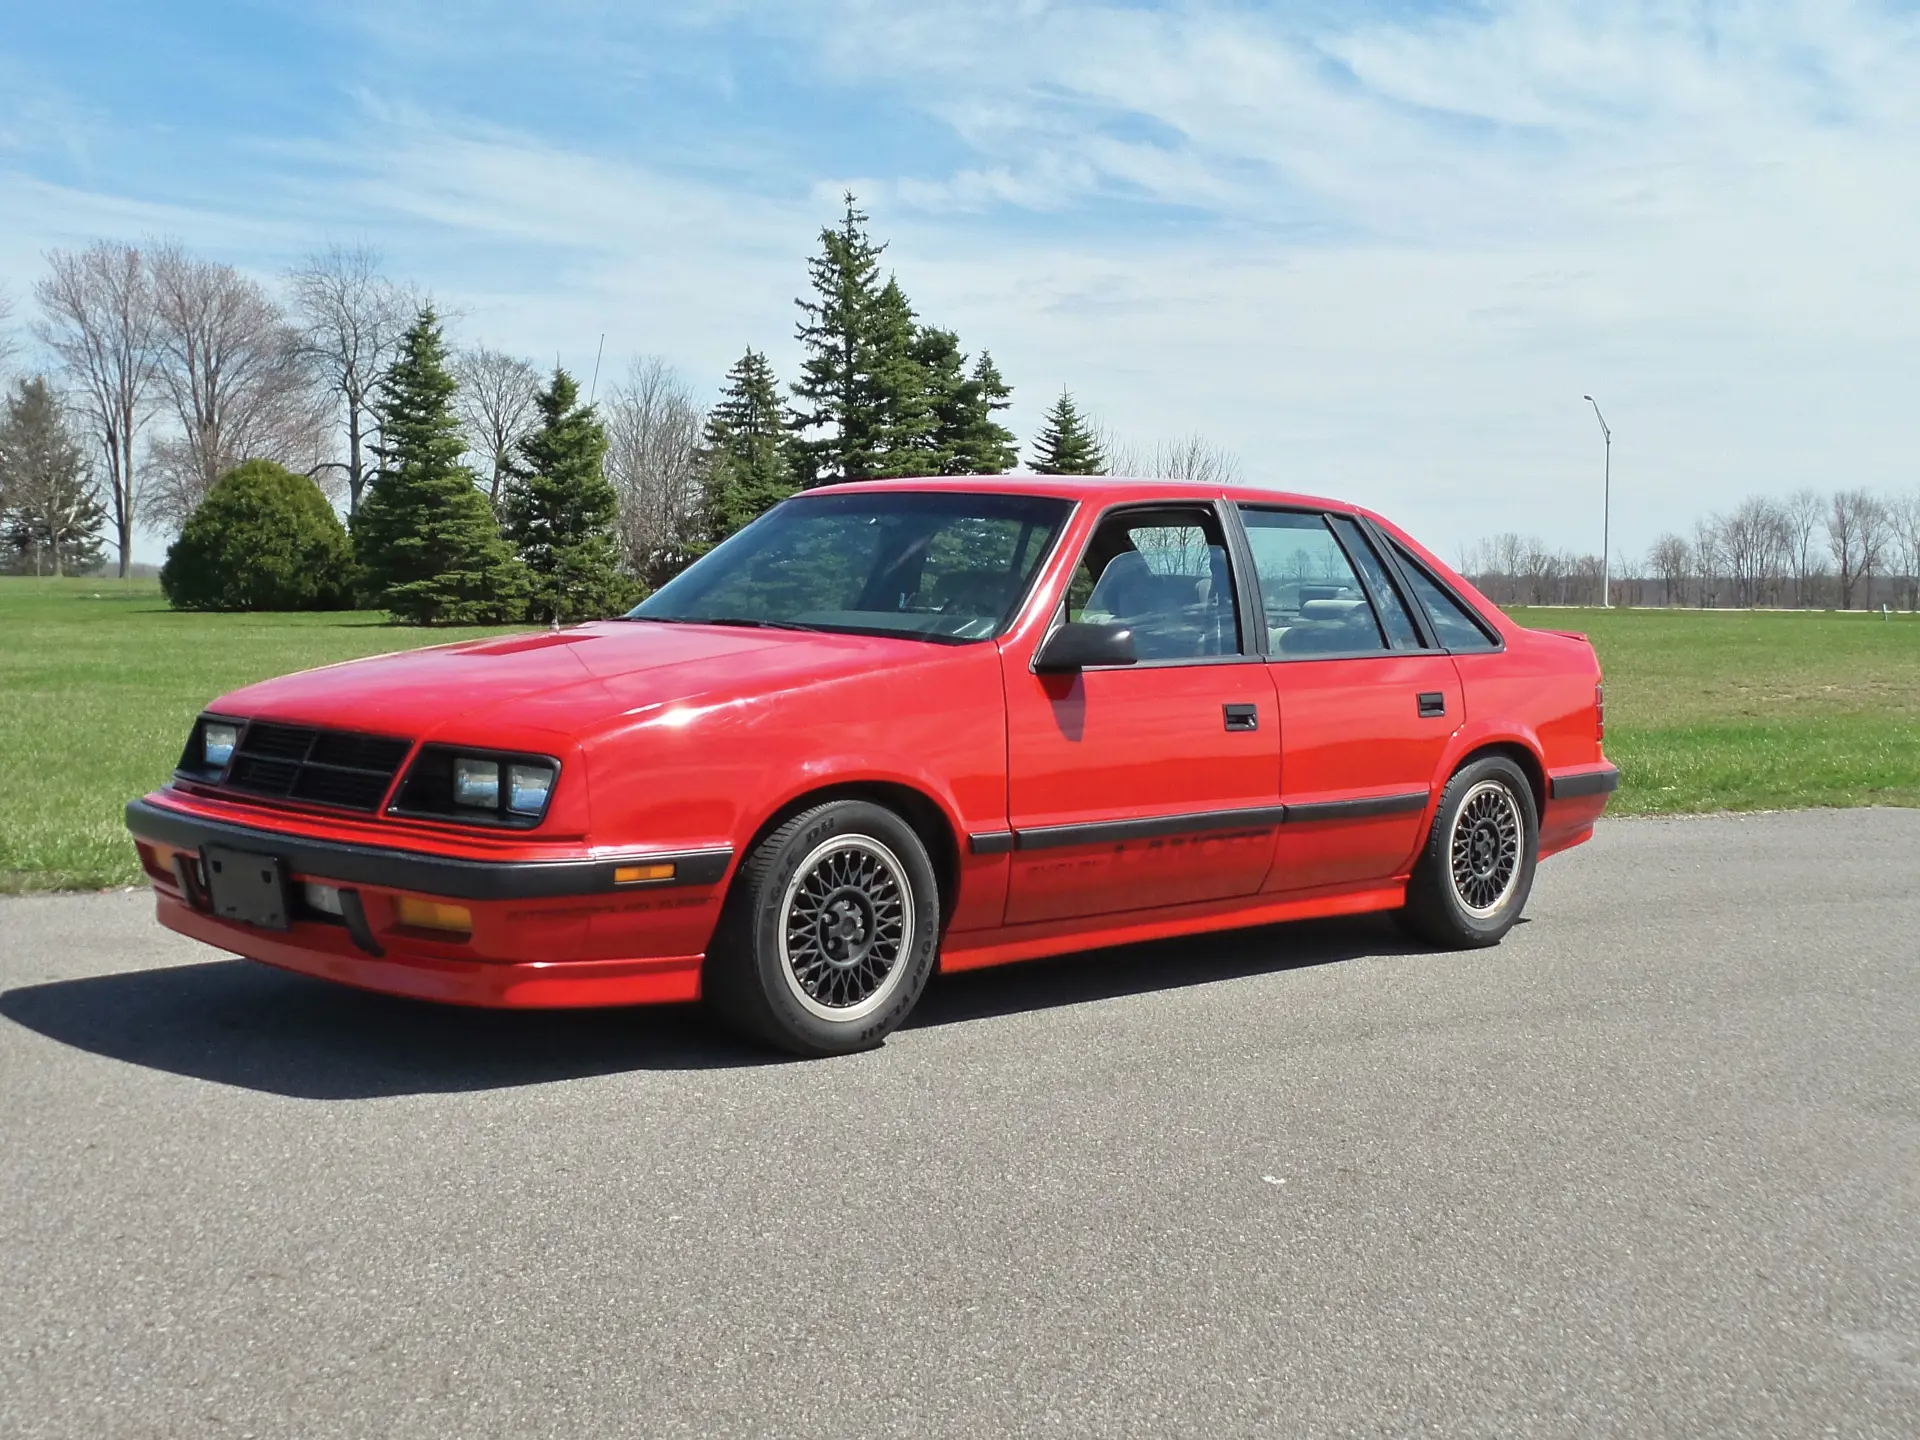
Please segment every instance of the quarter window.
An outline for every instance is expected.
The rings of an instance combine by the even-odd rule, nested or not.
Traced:
[[[1238,614],[1222,528],[1213,511],[1197,508],[1171,508],[1163,510],[1131,511],[1107,517],[1096,530],[1068,588],[1067,609],[1070,621],[1123,624],[1131,629],[1140,660],[1203,659],[1240,653]]]
[[[1443,647],[1453,651],[1485,651],[1499,648],[1497,641],[1487,633],[1485,627],[1459,600],[1432,578],[1421,564],[1397,545],[1397,556],[1417,600],[1425,610]]]
[[[1241,512],[1265,609],[1268,632],[1267,652],[1284,657],[1380,652],[1388,646],[1353,565],[1323,516],[1309,513],[1247,509]]]

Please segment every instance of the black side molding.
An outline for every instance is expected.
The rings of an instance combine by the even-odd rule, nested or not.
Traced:
[[[997,854],[1011,852],[1014,848],[1014,836],[1011,830],[979,832],[970,833],[968,838],[970,851],[974,854]]]
[[[195,852],[210,843],[278,857],[288,869],[320,879],[462,899],[481,900],[533,899],[606,893],[629,888],[615,885],[614,872],[620,865],[672,863],[676,868],[674,878],[631,889],[714,885],[726,875],[733,853],[731,846],[672,853],[631,854],[583,859],[492,861],[460,859],[383,846],[316,840],[267,829],[200,818],[135,799],[126,806],[127,827],[136,836]]]
[[[1599,769],[1555,776],[1550,779],[1550,799],[1574,798],[1611,793],[1619,787],[1620,773],[1617,767],[1610,765]]]
[[[1290,823],[1301,823],[1364,818],[1414,812],[1424,809],[1430,798],[1430,791],[1422,790],[1389,795],[1349,800],[1292,804],[1287,807],[1287,818]]]
[[[1087,844],[1101,844],[1181,834],[1218,833],[1239,830],[1270,829],[1286,821],[1289,807],[1276,805],[1102,822],[1053,826],[1016,831],[1013,848],[1023,851],[1048,849]]]

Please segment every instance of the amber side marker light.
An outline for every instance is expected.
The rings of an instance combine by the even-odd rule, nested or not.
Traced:
[[[396,900],[396,918],[399,924],[415,928],[466,934],[472,931],[472,916],[468,907],[404,896]]]
[[[677,871],[674,863],[655,863],[617,866],[614,872],[614,884],[623,885],[673,880]]]

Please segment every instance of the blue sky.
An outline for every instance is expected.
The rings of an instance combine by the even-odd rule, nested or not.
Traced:
[[[1249,478],[1372,502],[1452,554],[1461,541],[1509,527],[1597,549],[1599,438],[1582,393],[1599,394],[1615,429],[1616,534],[1629,550],[1751,492],[1861,484],[1887,491],[1920,489],[1920,408],[1909,394],[1920,345],[1920,24],[1912,4],[1301,4],[864,3],[433,5],[408,3],[80,4],[12,8],[0,32],[0,286],[24,303],[47,247],[168,234],[269,277],[327,240],[368,241],[459,315],[459,335],[586,370],[603,330],[612,374],[637,355],[662,354],[705,390],[748,343],[792,375],[794,299],[813,236],[851,185],[922,315],[991,350],[1015,386],[1021,434],[1063,383],[1116,431],[1143,444],[1199,431],[1242,457]]]

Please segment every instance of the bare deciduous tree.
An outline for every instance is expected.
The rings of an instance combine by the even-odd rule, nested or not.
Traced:
[[[470,452],[479,457],[490,476],[489,499],[497,506],[515,446],[535,423],[534,399],[540,388],[540,377],[528,361],[481,345],[458,355],[453,369],[459,386],[454,403]]]
[[[603,417],[609,440],[606,472],[619,497],[621,538],[628,566],[650,584],[662,583],[686,563],[697,524],[700,495],[699,449],[706,413],[682,377],[660,358],[635,359],[624,381],[610,392]]]
[[[1801,488],[1786,498],[1781,508],[1794,580],[1795,605],[1802,607],[1808,606],[1814,581],[1823,573],[1818,551],[1817,538],[1820,531],[1825,502],[1817,492],[1809,488]]]
[[[108,506],[115,530],[121,579],[129,574],[133,532],[140,495],[134,460],[136,434],[150,416],[150,398],[155,372],[154,334],[156,321],[153,294],[143,257],[134,246],[102,240],[79,252],[55,251],[47,255],[50,273],[35,286],[41,315],[35,331],[40,339],[60,360],[71,386],[84,397],[86,416],[105,457]]]
[[[1920,492],[1915,492],[1890,502],[1888,508],[1891,528],[1898,545],[1900,565],[1905,583],[1907,609],[1920,613]]]
[[[13,301],[5,288],[0,285],[0,377],[4,376],[14,356],[18,351],[18,341],[13,329]]]
[[[1658,537],[1649,553],[1649,565],[1662,585],[1662,603],[1668,605],[1683,603],[1685,585],[1692,562],[1692,550],[1685,538],[1670,532]]]
[[[372,420],[371,391],[417,307],[416,296],[381,275],[379,254],[369,246],[333,246],[311,255],[289,274],[289,284],[297,317],[300,350],[338,403],[346,430],[346,459],[339,463],[346,478],[349,514],[356,510],[368,475],[364,452]]]
[[[1244,479],[1240,458],[1196,432],[1175,440],[1145,445],[1125,439],[1103,424],[1093,426],[1100,449],[1107,459],[1107,474],[1143,478],[1183,480],[1211,484],[1237,484]]]
[[[1888,533],[1884,508],[1876,497],[1861,488],[1837,491],[1830,497],[1825,520],[1829,547],[1838,571],[1841,608],[1851,610],[1856,589],[1863,578],[1868,580],[1866,603],[1871,604],[1871,576],[1878,567]]]
[[[151,513],[177,530],[221,475],[245,458],[269,458],[297,472],[317,474],[326,462],[326,398],[299,336],[261,285],[226,264],[204,260],[169,242],[157,248],[151,257],[160,381],[179,425],[178,433],[154,443]]]

